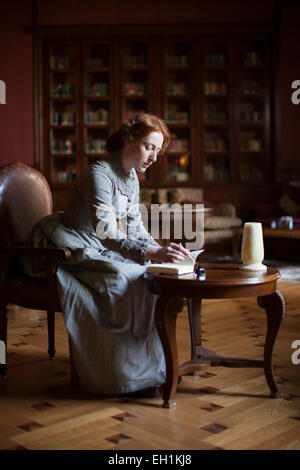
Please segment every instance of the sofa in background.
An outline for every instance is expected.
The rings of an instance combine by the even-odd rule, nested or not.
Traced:
[[[262,223],[263,227],[273,228],[280,228],[285,229],[280,233],[284,234],[284,230],[288,230],[292,228],[296,230],[300,230],[300,183],[294,186],[290,184],[270,203],[257,203],[253,208],[253,215],[252,220]],[[289,260],[294,262],[300,260],[300,241],[298,237],[292,238],[285,238],[283,234],[279,237],[269,237],[264,239],[265,257],[271,259]],[[292,224],[286,225],[286,221],[282,218],[287,216],[292,217]]]
[[[171,205],[176,204],[204,204],[204,206],[211,209],[208,216],[205,217],[204,224],[204,245],[232,239],[232,229],[235,227],[240,227],[243,223],[241,219],[236,216],[236,209],[231,203],[211,204],[203,200],[203,190],[200,188],[185,187],[187,188],[160,188],[156,189],[152,188],[141,188],[140,202],[150,209],[151,204],[167,204]]]

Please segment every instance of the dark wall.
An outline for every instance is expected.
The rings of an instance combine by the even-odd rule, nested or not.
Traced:
[[[31,24],[31,0],[10,0],[0,2],[0,80],[4,81],[6,85],[6,104],[0,104],[0,165],[13,161],[19,160],[29,164],[33,163],[33,144],[34,140],[33,129],[33,96],[32,73],[32,36],[24,34],[24,24]]]
[[[287,1],[282,3],[281,14],[281,29],[279,51],[279,72],[280,86],[279,90],[280,98],[280,108],[281,150],[279,157],[278,165],[283,178],[295,178],[295,174],[300,182],[300,104],[296,105],[292,103],[291,98],[292,92],[291,85],[293,81],[300,79],[300,1]]]
[[[49,1],[39,0],[39,22],[44,25],[55,24],[112,24],[152,23],[219,22],[242,21],[266,21],[274,16],[274,0],[267,0],[244,2],[237,0],[146,0],[66,0],[53,0]]]

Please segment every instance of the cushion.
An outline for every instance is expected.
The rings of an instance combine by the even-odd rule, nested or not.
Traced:
[[[283,194],[279,201],[279,204],[282,209],[286,212],[286,214],[291,216],[296,217],[300,216],[300,206],[293,201],[290,196],[286,193],[284,194]]]
[[[216,240],[226,238],[231,238],[232,236],[232,230],[230,229],[226,229],[228,230],[210,230],[204,231],[204,241],[207,242],[211,240]]]
[[[148,207],[150,207],[153,202],[153,195],[155,194],[155,190],[153,189],[142,188],[140,194],[140,202]]]
[[[242,225],[242,221],[240,218],[234,217],[212,216],[211,217],[207,217],[204,222],[204,226],[205,230],[217,230],[228,229],[234,227],[238,227]]]
[[[236,210],[234,205],[230,203],[217,203],[219,204],[214,204],[213,209],[214,207],[214,215],[218,216],[229,217],[236,217]]]
[[[161,188],[157,190],[157,195],[158,201],[156,201],[160,204],[168,203],[168,189],[166,188]]]
[[[183,203],[184,199],[185,199],[184,188],[174,188],[168,192],[168,202],[171,204],[177,203],[179,204]]]
[[[203,192],[202,188],[184,187],[186,188],[160,188],[157,190],[158,202],[160,204],[166,203],[171,204],[177,203],[182,204],[188,200],[197,201],[203,202]]]

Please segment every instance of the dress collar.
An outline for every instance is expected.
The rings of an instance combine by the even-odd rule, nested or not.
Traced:
[[[127,173],[124,168],[122,164],[121,158],[117,152],[110,154],[109,160],[112,164],[119,177],[126,180],[128,179],[132,179],[134,177],[135,171],[133,168]]]

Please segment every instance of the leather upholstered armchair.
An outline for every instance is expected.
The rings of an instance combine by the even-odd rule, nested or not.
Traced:
[[[37,248],[25,246],[28,237],[34,225],[43,217],[52,213],[52,195],[48,184],[43,175],[34,169],[20,162],[16,162],[0,168],[0,340],[7,344],[7,305],[11,303],[26,308],[43,310],[47,311],[48,329],[48,353],[51,359],[55,354],[55,312],[61,311],[56,286],[56,264],[58,260],[67,260],[71,254],[68,248]],[[38,279],[28,276],[21,271],[19,260],[22,255],[28,255],[32,257],[44,257],[46,261],[47,271],[46,279]],[[6,358],[0,365],[0,375],[5,377],[7,370]]]

